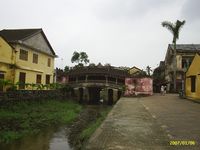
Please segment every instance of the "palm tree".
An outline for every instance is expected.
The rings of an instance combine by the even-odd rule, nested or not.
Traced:
[[[146,67],[147,75],[150,76],[151,76],[151,74],[152,70],[150,66],[148,66]]]
[[[180,29],[182,28],[185,23],[185,20],[181,21],[177,20],[176,23],[173,23],[168,21],[164,21],[162,22],[162,26],[167,28],[173,35],[173,40],[172,42],[174,47],[174,51],[173,55],[174,53],[173,62],[174,66],[173,67],[173,76],[174,88],[174,92],[176,92],[176,70],[177,66],[176,55],[176,42],[179,38]]]

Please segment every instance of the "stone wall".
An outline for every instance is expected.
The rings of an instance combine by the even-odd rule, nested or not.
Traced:
[[[60,100],[68,98],[70,98],[70,93],[63,90],[19,90],[15,91],[1,92],[0,93],[0,102],[7,101],[13,101],[30,100],[39,100],[52,99],[56,99]]]
[[[101,103],[106,104],[115,104],[118,100],[120,98],[118,92],[122,92],[121,90],[112,88],[103,88],[98,91],[98,90],[94,92],[94,93],[90,93],[88,87],[77,87],[79,88],[74,88],[74,92],[73,99],[77,101],[77,102],[89,104],[97,104]],[[95,94],[96,97],[93,98],[95,99],[91,99],[89,98],[95,96],[91,94]],[[109,96],[109,89],[110,91],[111,89],[110,93],[111,92]]]

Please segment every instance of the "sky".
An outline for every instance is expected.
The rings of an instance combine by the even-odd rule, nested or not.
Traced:
[[[161,22],[164,21],[176,22],[177,19],[181,21],[185,19],[186,23],[181,30],[177,44],[200,44],[200,0],[16,0],[0,0],[0,30],[7,29],[42,28],[55,52],[58,56],[55,61],[55,67],[62,68],[66,66],[75,66],[71,62],[71,58],[74,51],[83,51],[87,53],[89,57],[90,63],[99,64],[97,63],[105,64],[109,63],[113,66],[122,66],[131,67],[135,66],[144,70],[148,65],[153,69],[158,66],[160,61],[164,60],[168,44],[172,44],[172,34],[165,28],[161,27]]]

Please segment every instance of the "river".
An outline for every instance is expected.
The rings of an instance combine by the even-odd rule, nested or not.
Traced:
[[[84,109],[75,122],[70,126],[64,125],[66,126],[50,127],[49,127],[40,132],[39,134],[35,135],[28,136],[16,141],[9,144],[6,144],[0,145],[0,150],[69,150],[78,149],[70,145],[76,145],[77,143],[76,138],[79,133],[87,126],[87,124],[93,121],[98,117],[99,117],[100,112],[104,110],[110,106],[95,105],[92,105],[88,106],[84,106]]]
[[[40,132],[39,134],[25,137],[12,143],[4,145],[1,145],[0,148],[2,150],[72,150],[68,141],[67,134],[67,127],[66,129],[63,125],[62,127],[50,127]]]

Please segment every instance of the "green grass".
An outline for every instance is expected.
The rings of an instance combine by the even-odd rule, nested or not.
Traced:
[[[109,107],[107,108],[101,112],[99,117],[94,121],[90,124],[89,123],[88,127],[83,130],[80,135],[80,140],[83,141],[87,141],[96,130],[101,124],[103,122],[110,111],[111,109],[111,107]]]
[[[75,119],[82,109],[83,108],[79,105],[71,101],[46,100],[44,101],[19,102],[11,105],[11,104],[5,106],[1,106],[0,109],[0,142],[3,143],[7,143],[25,136],[31,134],[37,133],[42,129],[48,126],[58,125],[63,124],[69,124]]]

